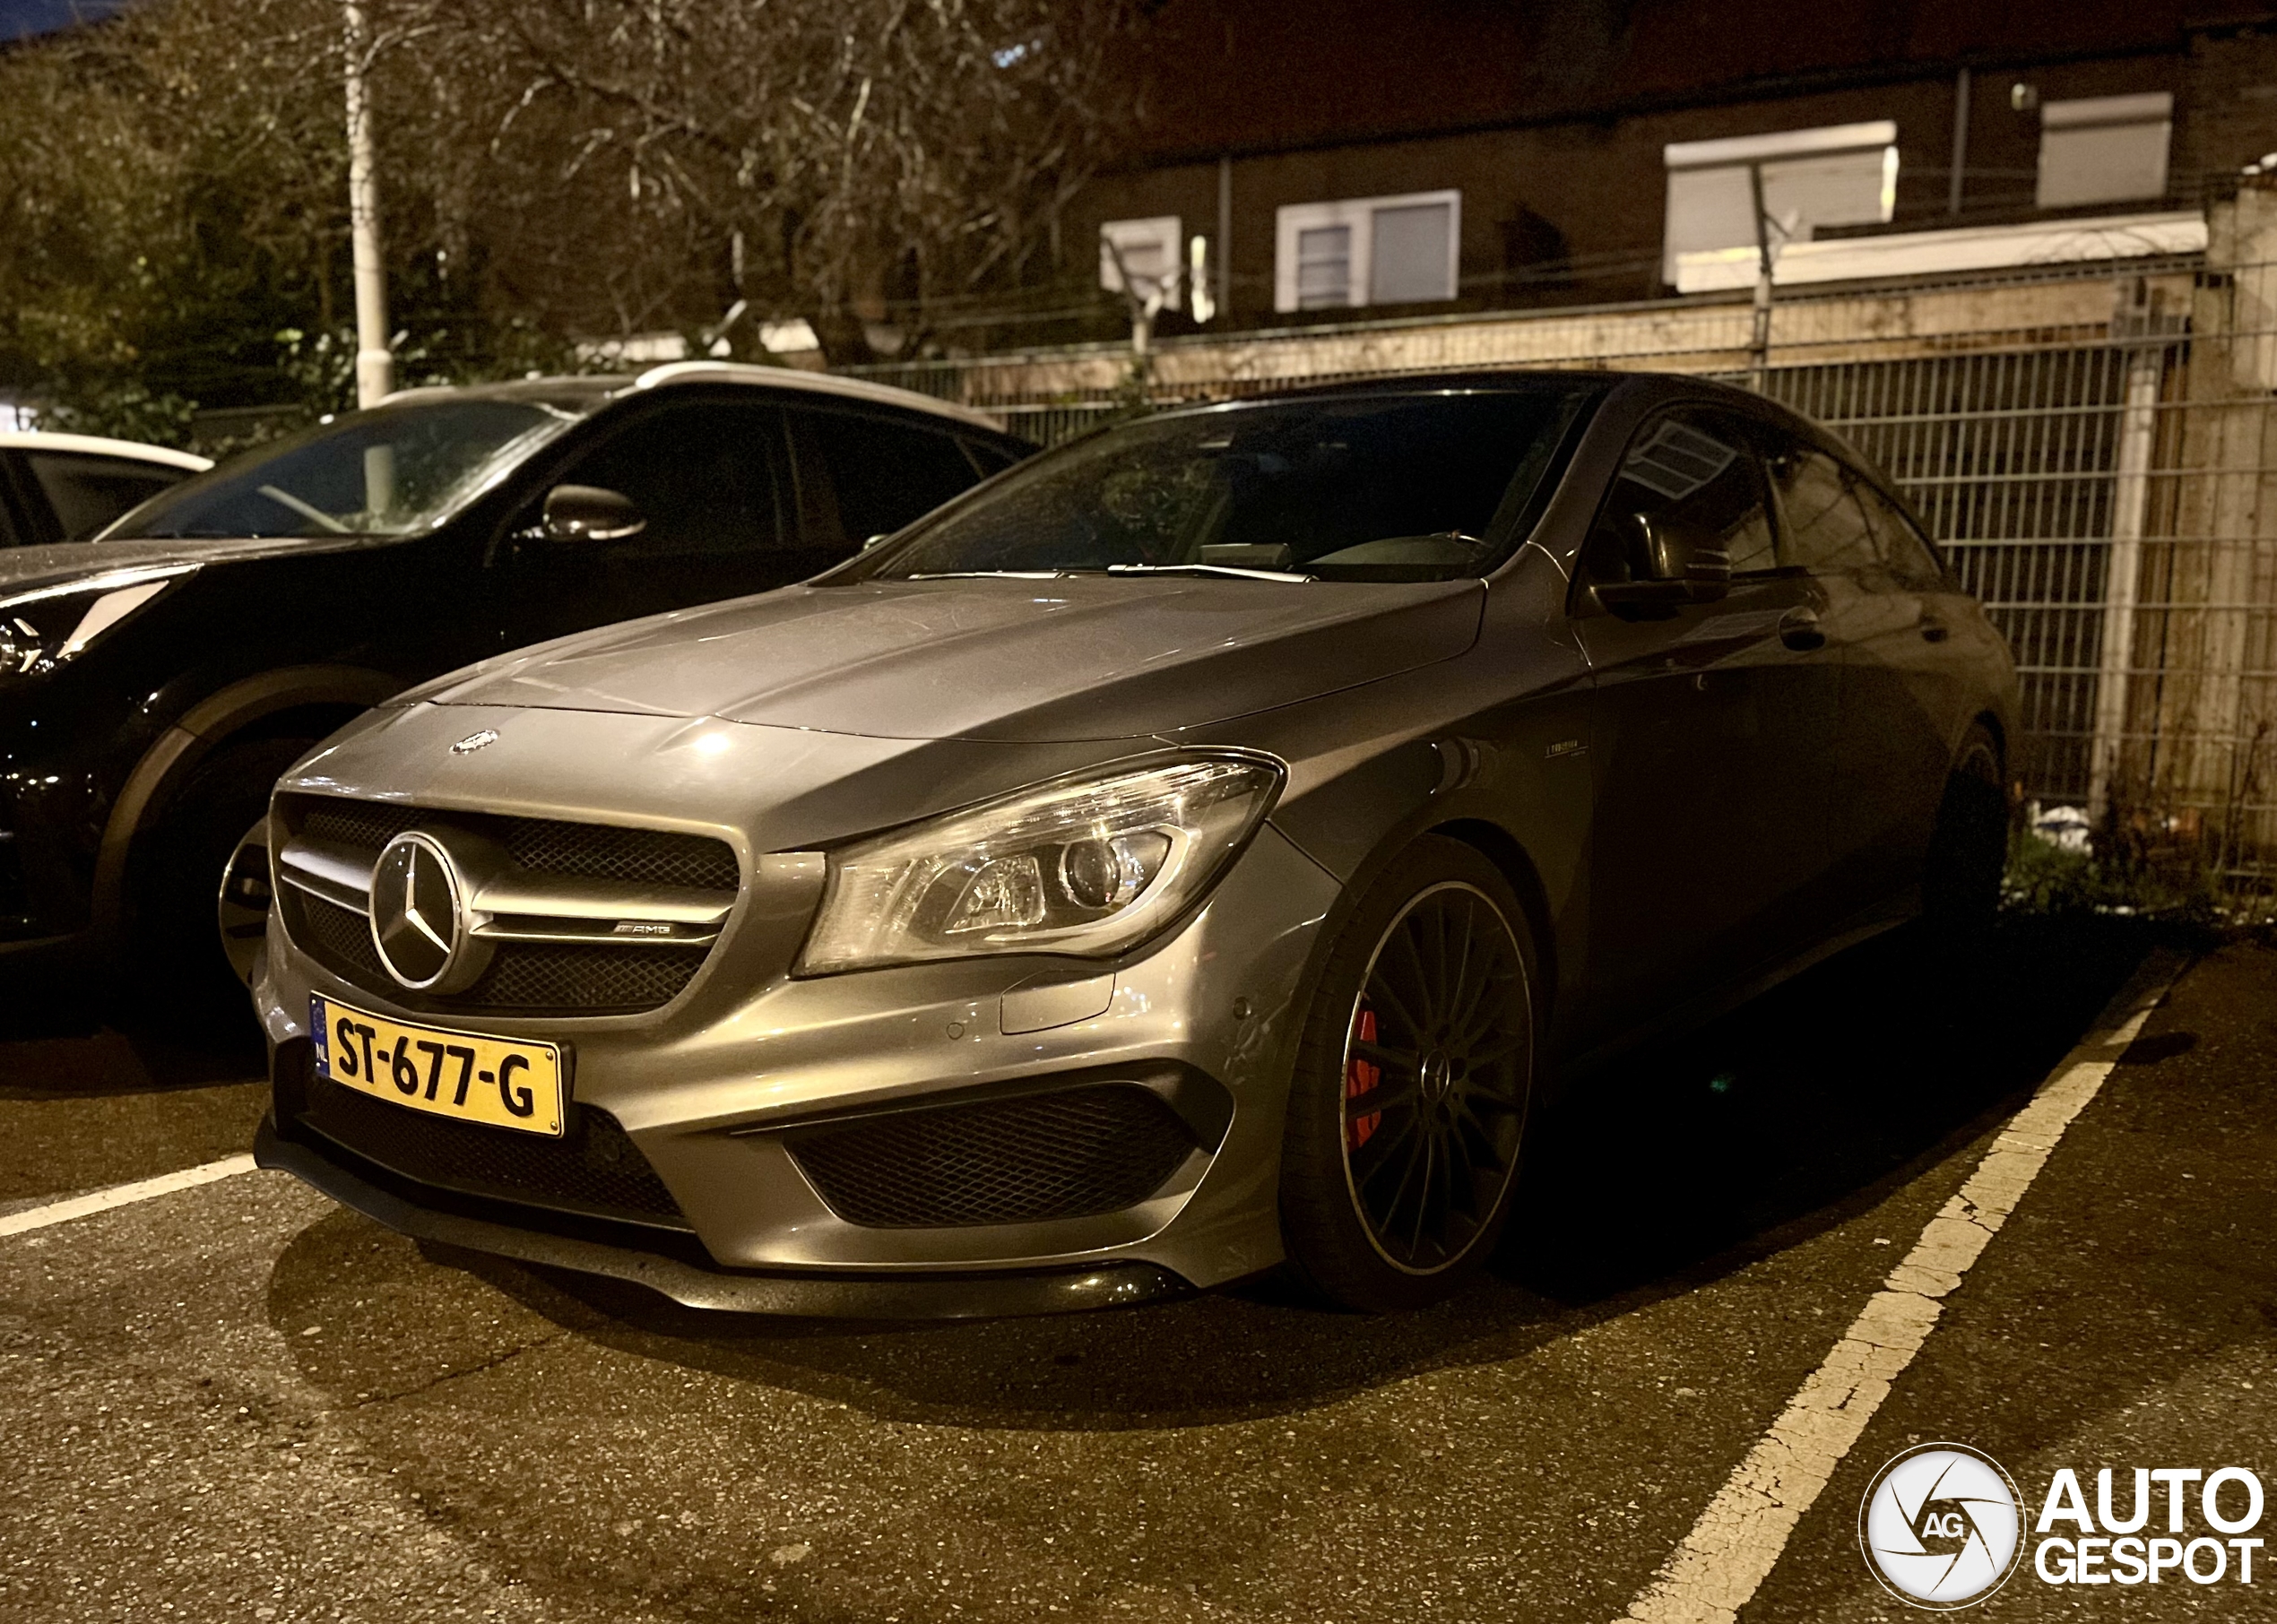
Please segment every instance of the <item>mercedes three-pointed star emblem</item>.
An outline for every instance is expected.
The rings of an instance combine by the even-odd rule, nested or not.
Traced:
[[[463,883],[444,846],[424,833],[411,830],[394,838],[382,851],[373,873],[370,894],[370,922],[373,939],[384,967],[401,985],[415,990],[433,989],[446,980],[462,958],[468,936]]]

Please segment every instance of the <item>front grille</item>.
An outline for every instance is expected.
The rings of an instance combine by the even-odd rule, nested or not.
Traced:
[[[537,1012],[626,1013],[657,1007],[671,1000],[685,987],[703,963],[709,950],[707,946],[666,947],[599,944],[501,943],[482,978],[450,1001],[453,1007]]]
[[[386,985],[392,980],[380,961],[366,914],[313,895],[290,894],[290,901],[299,920],[287,920],[295,937],[331,968],[354,980]]]
[[[430,1011],[525,1015],[636,1013],[658,1007],[677,996],[700,968],[709,951],[707,946],[669,947],[610,944],[499,943],[483,976],[463,992],[439,998],[415,994],[395,984],[379,960],[366,915],[307,894],[293,894],[287,922],[299,942],[334,972],[359,985],[368,986],[398,1006]]]
[[[442,1119],[400,1107],[312,1075],[307,1079],[299,1119],[305,1127],[371,1162],[414,1181],[470,1195],[499,1198],[597,1216],[620,1218],[683,1229],[690,1227],[651,1165],[612,1117],[590,1104],[575,1107],[569,1134],[558,1140]]]
[[[715,839],[683,834],[519,817],[495,818],[494,837],[522,867],[535,873],[727,891],[737,889],[740,873],[732,848]]]
[[[299,829],[310,837],[367,853],[375,860],[388,841],[406,830],[438,820],[481,834],[501,845],[518,865],[534,874],[733,891],[740,884],[734,851],[723,842],[704,835],[556,820],[456,812],[439,812],[389,804],[299,796],[287,798],[288,810],[299,812]]]
[[[482,978],[461,992],[441,997],[411,993],[396,983],[381,964],[364,914],[291,885],[279,886],[286,929],[297,943],[334,973],[400,1007],[431,1013],[585,1015],[636,1014],[662,1006],[685,989],[708,956],[709,945],[671,946],[634,941],[584,943],[500,942]],[[301,836],[375,860],[390,839],[413,827],[457,827],[495,842],[532,878],[598,879],[713,890],[732,896],[740,883],[737,859],[726,842],[703,835],[545,819],[435,810],[330,797],[293,795],[280,799],[288,825]]]
[[[420,809],[389,804],[347,801],[329,799],[310,799],[299,802],[307,808],[300,826],[312,838],[369,852],[375,860],[380,850],[397,834],[417,825]]]
[[[881,1228],[965,1226],[1036,1222],[1097,1215],[1135,1205],[1159,1188],[1196,1145],[1185,1122],[1154,1093],[1133,1084],[1109,1083],[969,1104],[884,1113],[792,1135],[787,1148],[828,1207],[851,1224]]]

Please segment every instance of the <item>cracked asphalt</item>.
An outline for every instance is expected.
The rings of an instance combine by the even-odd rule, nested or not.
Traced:
[[[1936,986],[1901,942],[1854,951],[1693,1037],[1644,1053],[1540,1125],[1516,1238],[1489,1281],[1432,1312],[1376,1320],[1316,1311],[1270,1279],[1170,1305],[1095,1316],[943,1326],[796,1323],[699,1315],[625,1287],[411,1244],[271,1173],[246,1174],[0,1240],[0,1616],[11,1620],[1616,1620],[2151,943],[2141,927],[2016,921],[1976,989]],[[2056,1471],[2239,1464],[2277,1481],[2277,950],[2236,944],[2195,964],[2058,1145],[1740,1617],[1792,1621],[1912,1618],[1865,1569],[1857,1509],[1877,1465],[1914,1441],[1954,1438],[1991,1452],[2035,1501]],[[0,1000],[0,1214],[241,1151],[263,1107],[257,1057],[237,1040],[121,1034],[74,1000],[6,985]],[[1976,1611],[1982,1619],[2277,1618],[2277,1565],[2257,1585],[2057,1587],[2021,1574]]]

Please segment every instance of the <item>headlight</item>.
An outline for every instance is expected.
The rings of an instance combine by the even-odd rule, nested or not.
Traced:
[[[1123,951],[1173,920],[1211,887],[1268,810],[1284,776],[1277,764],[1247,756],[1194,757],[1050,783],[832,852],[826,894],[798,964],[801,973],[824,973],[895,963],[991,954],[1043,953],[1100,957]]]
[[[75,657],[101,635],[134,614],[195,566],[181,566],[153,569],[126,569],[0,599],[0,678],[46,671]]]

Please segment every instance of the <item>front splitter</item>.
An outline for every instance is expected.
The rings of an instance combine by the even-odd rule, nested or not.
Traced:
[[[663,1255],[426,1207],[373,1183],[308,1146],[279,1136],[273,1117],[264,1117],[256,1136],[255,1156],[258,1166],[287,1171],[342,1205],[404,1235],[519,1260],[627,1281],[692,1308],[801,1317],[879,1319],[974,1319],[1090,1311],[1190,1295],[1189,1283],[1160,1266],[1127,1260],[1079,1270],[832,1274],[706,1268]]]

